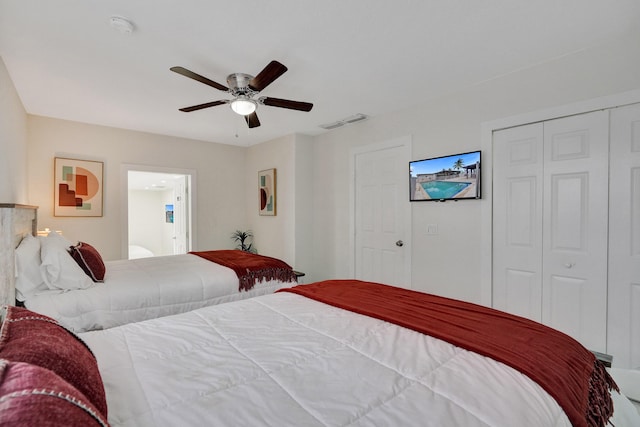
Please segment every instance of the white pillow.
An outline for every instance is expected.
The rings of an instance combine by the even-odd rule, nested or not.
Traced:
[[[70,246],[73,246],[73,243],[61,235],[54,231],[50,231],[47,237],[43,238],[43,240],[48,240],[50,244],[54,244],[58,246],[63,249],[68,250]]]
[[[86,274],[71,256],[67,249],[72,245],[67,239],[53,232],[41,241],[41,255],[42,263],[40,267],[41,276],[47,286],[51,289],[60,289],[64,290],[81,289],[85,289],[92,286],[93,282]]]
[[[15,252],[16,262],[16,280],[15,284],[16,292],[16,299],[23,302],[29,296],[39,290],[46,290],[47,287],[42,278],[40,270],[41,260],[41,245],[39,239],[31,235],[26,235],[22,240]]]

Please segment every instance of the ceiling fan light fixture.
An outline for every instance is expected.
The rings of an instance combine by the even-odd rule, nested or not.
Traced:
[[[239,97],[232,101],[231,102],[231,107],[234,112],[240,115],[246,116],[256,111],[257,105],[255,101],[247,98]]]

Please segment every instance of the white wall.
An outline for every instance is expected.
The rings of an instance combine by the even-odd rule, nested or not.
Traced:
[[[176,233],[175,230],[175,223],[170,223],[166,222],[166,205],[175,205],[175,194],[172,189],[160,192],[160,206],[162,213],[161,223],[158,229],[162,231],[162,245],[160,254],[165,255],[174,255],[174,246]]]
[[[157,256],[173,254],[173,248],[174,224],[170,223],[166,223],[165,204],[173,204],[172,198],[173,190],[158,191],[150,190],[129,190],[128,211],[129,209],[129,221],[128,225],[129,233],[129,243],[144,247],[150,250]]]
[[[195,170],[197,182],[197,223],[193,225],[198,247],[192,250],[204,250],[234,247],[229,237],[232,231],[246,226],[245,207],[245,148],[85,124],[30,115],[27,119],[29,168],[28,179],[29,203],[39,205],[39,226],[63,231],[64,235],[71,240],[82,240],[94,245],[107,260],[121,259],[121,235],[123,214],[121,203],[121,164],[131,164]],[[53,217],[53,160],[57,156],[104,161],[104,216],[99,218]]]
[[[313,273],[315,280],[346,277],[349,273],[349,150],[353,147],[383,141],[411,133],[413,142],[413,158],[418,159],[481,149],[481,123],[508,116],[640,88],[640,52],[637,48],[638,33],[634,33],[608,43],[531,68],[464,89],[445,98],[429,101],[412,111],[404,111],[379,117],[315,137],[313,152],[314,194],[314,256]],[[480,217],[489,199],[442,203],[412,202],[412,281],[415,289],[476,302],[482,300],[480,282],[483,245]],[[434,236],[426,234],[426,224],[438,224],[439,234]],[[483,160],[491,157],[491,152],[483,151]],[[490,178],[490,171],[484,169],[483,179]]]
[[[295,190],[295,228],[294,232],[295,242],[295,260],[293,265],[296,270],[304,272],[307,276],[304,279],[304,283],[311,283],[314,279],[312,266],[314,265],[313,252],[313,225],[315,218],[313,207],[314,196],[313,191],[313,138],[302,135],[296,135],[295,152],[294,162],[295,168],[295,178],[294,182]]]
[[[313,264],[312,244],[313,232],[313,194],[311,190],[313,186],[312,162],[313,138],[302,135],[290,135],[248,148],[246,173],[248,177],[246,195],[248,226],[254,233],[255,244],[260,254],[280,258],[295,268],[308,274],[304,281],[307,282],[312,278],[310,271]],[[276,216],[260,216],[258,212],[259,205],[258,188],[258,171],[276,167]]]
[[[19,98],[4,63],[0,57],[0,203],[10,203],[29,204],[27,180],[27,115]]]
[[[295,263],[295,163],[295,135],[290,135],[257,145],[248,148],[246,166],[247,186],[245,192],[246,209],[248,221],[248,228],[253,231],[255,246],[260,254],[282,259],[290,264]],[[276,216],[259,216],[258,171],[276,168]]]

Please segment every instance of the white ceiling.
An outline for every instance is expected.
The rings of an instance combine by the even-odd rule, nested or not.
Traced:
[[[627,0],[267,0],[221,1],[209,0],[0,0],[0,53],[27,112],[31,114],[208,141],[247,146],[295,132],[316,135],[326,131],[318,127],[358,113],[374,116],[407,108],[481,82],[594,46],[631,29],[640,22],[640,0]],[[225,93],[168,70],[177,64],[225,85],[228,73],[241,72],[255,75],[273,58],[287,66],[290,70],[263,91],[261,95],[315,103],[312,111],[307,113],[260,105],[258,113],[262,126],[249,130],[242,118],[223,105],[189,113],[179,112],[179,108],[230,97]],[[111,16],[127,17],[136,27],[131,35],[121,34],[108,24]]]
[[[184,182],[184,175],[182,175],[171,173],[155,172],[139,171],[129,170],[127,181],[129,191],[130,190],[162,191],[168,190],[172,190],[174,189],[179,178]]]

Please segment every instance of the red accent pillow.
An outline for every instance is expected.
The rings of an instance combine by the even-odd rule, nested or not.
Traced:
[[[107,406],[104,387],[94,355],[84,342],[74,334],[63,327],[56,321],[50,318],[20,307],[8,306],[5,319],[0,330],[0,358],[15,362],[23,362],[39,366],[51,370],[79,391],[107,418]]]
[[[0,418],[2,426],[12,427],[33,426],[64,426],[75,427],[108,426],[105,416],[100,413],[82,393],[51,371],[38,366],[20,362],[11,362],[0,359]]]
[[[102,258],[98,251],[92,246],[87,243],[80,242],[76,245],[70,247],[70,252],[72,257],[89,277],[95,282],[103,282],[106,271],[106,268]]]

